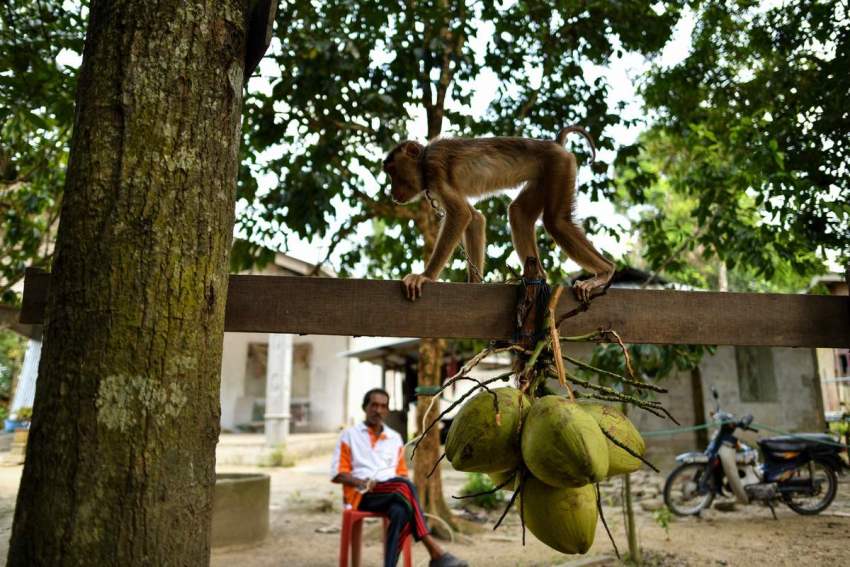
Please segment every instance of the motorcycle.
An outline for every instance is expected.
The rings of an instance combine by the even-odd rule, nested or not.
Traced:
[[[844,448],[828,434],[809,433],[762,438],[757,441],[764,460],[760,462],[758,451],[738,440],[734,433],[739,429],[758,433],[752,426],[753,416],[749,414],[737,421],[732,414],[720,410],[717,391],[712,388],[716,409],[712,416],[719,426],[705,451],[680,454],[676,458],[678,465],[666,479],[663,496],[666,505],[671,512],[679,516],[697,515],[712,504],[715,496],[731,493],[739,503],[761,502],[767,505],[776,519],[774,503],[781,501],[795,512],[804,515],[819,514],[831,504],[837,492],[837,473],[846,466],[840,455]]]

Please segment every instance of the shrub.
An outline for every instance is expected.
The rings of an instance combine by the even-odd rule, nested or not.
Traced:
[[[495,486],[490,478],[486,474],[480,473],[469,473],[467,476],[467,481],[461,490],[461,495],[475,494],[494,490]],[[499,490],[490,494],[482,495],[469,499],[475,504],[483,508],[490,510],[498,508],[504,502],[505,498],[503,490]]]

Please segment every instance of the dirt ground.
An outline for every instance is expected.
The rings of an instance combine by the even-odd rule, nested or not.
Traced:
[[[638,510],[639,535],[647,564],[669,566],[739,565],[744,566],[797,566],[804,562],[807,567],[850,565],[850,478],[844,476],[840,485],[838,499],[825,514],[817,517],[802,517],[783,507],[776,510],[780,521],[773,520],[769,510],[760,506],[743,507],[731,512],[707,511],[702,518],[675,519],[669,524],[669,534],[656,522],[651,513]],[[270,536],[263,544],[249,549],[227,548],[213,550],[213,567],[237,565],[241,567],[292,566],[328,566],[337,563],[339,533],[318,533],[317,529],[339,526],[339,509],[327,510],[339,503],[339,488],[327,482],[328,459],[319,458],[297,464],[295,468],[270,470],[272,477],[272,511]],[[481,531],[455,543],[446,543],[445,547],[474,566],[562,566],[583,564],[588,557],[599,557],[598,565],[623,565],[615,559],[612,547],[600,523],[594,545],[585,558],[563,555],[540,543],[528,531],[524,548],[518,514],[511,514],[497,531],[491,531],[498,514],[494,512],[480,527]],[[621,552],[627,550],[622,509],[618,506],[605,506],[606,519]],[[381,565],[382,553],[378,527],[364,534],[363,565]],[[467,477],[462,473],[444,470],[446,495],[458,494]],[[427,554],[420,544],[414,547],[414,566],[427,565]]]
[[[709,565],[748,566],[827,566],[850,565],[850,478],[843,476],[837,500],[827,512],[817,517],[801,517],[784,507],[777,509],[779,521],[773,520],[767,507],[751,506],[728,512],[708,510],[701,519],[673,519],[666,533],[649,512],[638,511],[639,535],[647,564],[665,566],[700,566]],[[340,488],[328,482],[328,456],[299,462],[295,468],[260,469],[271,476],[271,499],[270,534],[261,545],[213,549],[212,567],[331,566],[338,562]],[[511,513],[497,532],[491,529],[498,514],[492,514],[478,526],[479,532],[445,544],[446,548],[476,566],[622,565],[613,556],[613,549],[600,524],[592,550],[584,557],[565,556],[543,545],[528,532],[523,548],[518,515]],[[0,467],[0,557],[5,561],[21,467]],[[381,565],[382,552],[378,525],[374,524],[364,531],[363,565]],[[622,508],[609,505],[606,509],[606,518],[621,551],[626,551]],[[449,470],[443,473],[447,495],[458,494],[466,475]],[[427,554],[420,544],[414,547],[414,566],[427,565]],[[254,471],[258,469],[222,467],[221,472]],[[587,562],[592,557],[599,561]]]

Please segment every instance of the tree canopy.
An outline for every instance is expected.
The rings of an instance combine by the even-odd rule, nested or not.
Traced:
[[[846,2],[797,0],[764,7],[757,1],[695,2],[691,51],[681,62],[668,68],[655,67],[642,86],[645,103],[656,117],[641,149],[619,154],[625,189],[631,203],[649,204],[659,194],[647,190],[661,176],[665,190],[690,202],[687,222],[672,226],[662,214],[645,216],[640,226],[648,262],[656,267],[676,253],[687,238],[686,249],[700,248],[755,278],[787,280],[792,272],[803,275],[821,272],[829,252],[837,262],[850,261],[850,154],[848,101],[850,90],[850,18]]]
[[[11,303],[17,301],[10,288],[22,278],[26,266],[47,266],[55,236],[73,118],[76,68],[62,63],[62,57],[82,53],[86,11],[66,9],[61,2],[30,2],[23,0],[5,2],[0,17],[0,149],[0,302]]]
[[[564,124],[579,123],[589,128],[601,149],[616,152],[615,168],[601,159],[584,191],[611,198],[620,206],[651,204],[652,187],[679,194],[690,205],[681,224],[645,213],[639,228],[648,265],[672,267],[683,240],[765,281],[788,270],[807,274],[822,270],[827,252],[842,261],[848,257],[848,112],[848,18],[846,5],[837,1],[796,0],[765,8],[755,1],[581,3],[528,1],[505,4],[486,0],[470,3],[448,1],[330,3],[300,0],[280,5],[273,47],[262,66],[265,76],[251,81],[246,98],[237,228],[255,242],[282,246],[281,233],[304,237],[329,236],[333,245],[350,238],[338,265],[344,275],[353,272],[396,278],[410,271],[425,244],[418,227],[428,209],[395,206],[382,195],[379,162],[384,151],[424,122],[430,131],[459,135],[524,135],[549,138]],[[11,1],[0,11],[0,177],[2,229],[0,288],[6,302],[25,265],[48,264],[72,123],[73,89],[82,46],[87,3]],[[666,67],[657,64],[641,81],[648,130],[637,144],[625,145],[613,137],[614,126],[637,126],[608,105],[612,89],[598,69],[619,64],[621,55],[632,52],[651,59],[668,43],[677,24],[693,22],[690,51],[679,63]],[[488,217],[488,266],[493,280],[507,277],[511,249],[506,220],[506,197],[477,204]],[[260,246],[242,245],[235,256],[240,266],[262,257]],[[555,246],[544,245],[549,270],[563,260]],[[617,230],[586,217],[587,229]],[[585,155],[583,142],[570,140],[570,148]],[[459,262],[447,277],[463,278]]]
[[[616,149],[608,129],[625,121],[608,107],[609,86],[603,78],[590,79],[583,70],[588,65],[604,65],[626,50],[652,56],[664,46],[679,15],[680,3],[669,3],[659,10],[651,2],[605,3],[588,8],[572,2],[519,2],[506,6],[490,1],[469,3],[441,1],[414,3],[337,3],[317,9],[317,2],[299,1],[282,6],[278,18],[278,43],[269,54],[280,76],[267,78],[271,86],[265,93],[253,92],[246,101],[245,160],[239,185],[245,213],[239,218],[242,230],[257,237],[272,236],[283,227],[302,237],[324,234],[341,209],[347,218],[335,241],[352,234],[357,224],[371,219],[373,226],[364,246],[351,247],[342,257],[343,273],[364,262],[370,275],[398,277],[412,271],[414,261],[423,257],[416,207],[395,207],[381,192],[380,162],[386,149],[408,136],[413,119],[425,116],[430,136],[445,130],[452,135],[523,135],[551,138],[562,126],[578,122],[592,131],[602,149]],[[488,200],[479,204],[488,217],[489,266],[504,277],[510,249],[505,198]],[[590,188],[597,195],[611,186],[607,163],[597,162]],[[491,94],[473,90],[483,76],[496,86]],[[271,188],[260,192],[258,177],[271,174],[274,178]],[[554,265],[560,256],[550,243],[545,262]],[[485,100],[484,111],[477,110],[482,96]],[[584,153],[578,143],[570,147]]]

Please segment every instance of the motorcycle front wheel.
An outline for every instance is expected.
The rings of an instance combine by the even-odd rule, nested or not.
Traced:
[[[664,488],[664,501],[669,510],[677,516],[686,516],[697,515],[704,509],[710,506],[714,498],[713,479],[709,478],[702,483],[703,475],[710,474],[705,463],[683,463],[673,470],[666,480]]]
[[[837,489],[837,474],[831,466],[816,461],[812,461],[795,469],[792,477],[780,483],[780,487],[801,486],[800,490],[783,493],[783,500],[786,505],[795,512],[802,515],[816,515],[825,510],[832,502],[836,495]]]

